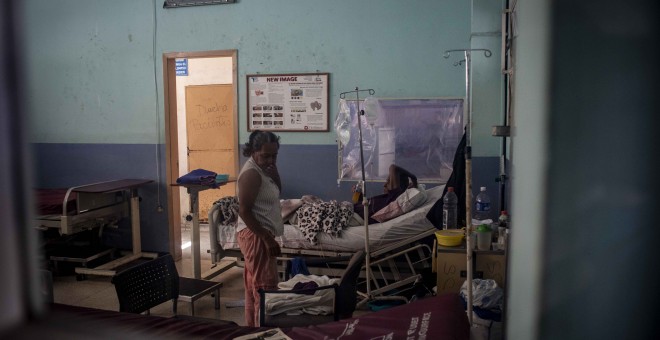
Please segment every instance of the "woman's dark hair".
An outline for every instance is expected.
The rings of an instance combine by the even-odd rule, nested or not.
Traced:
[[[248,142],[244,144],[243,153],[244,157],[249,157],[255,152],[261,149],[262,146],[267,143],[277,143],[278,149],[280,144],[279,141],[280,137],[271,132],[267,131],[255,130],[250,134]]]

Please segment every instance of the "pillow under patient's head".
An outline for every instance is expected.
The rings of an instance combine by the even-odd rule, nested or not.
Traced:
[[[418,207],[422,206],[427,200],[427,195],[426,191],[422,188],[421,189],[415,188],[409,188],[396,199],[403,213],[406,213],[413,210]]]
[[[427,199],[427,194],[423,187],[421,188],[409,188],[396,199],[386,206],[375,213],[371,218],[381,223],[389,220],[411,211],[423,205]]]
[[[399,216],[404,213],[396,199],[389,204],[378,211],[370,217],[379,222],[384,222]]]

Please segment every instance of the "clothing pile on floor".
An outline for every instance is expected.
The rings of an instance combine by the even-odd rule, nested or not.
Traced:
[[[333,313],[334,289],[324,289],[316,291],[313,295],[288,293],[266,294],[265,305],[267,315],[275,315],[285,313],[288,315],[299,315],[304,313],[316,315],[328,315]],[[297,287],[306,286],[310,287],[314,286],[318,287],[331,285],[339,282],[339,278],[330,278],[327,276],[307,275],[299,274],[286,281],[278,283],[278,289],[283,290],[291,290]]]

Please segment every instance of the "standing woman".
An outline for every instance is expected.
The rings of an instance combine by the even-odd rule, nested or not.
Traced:
[[[243,150],[243,155],[249,157],[238,176],[238,189],[239,215],[237,227],[239,246],[245,259],[244,272],[245,298],[245,317],[247,326],[259,326],[259,296],[258,291],[261,287],[266,290],[277,288],[278,278],[276,258],[282,252],[275,237],[283,235],[283,221],[281,215],[280,201],[281,183],[276,164],[279,147],[279,137],[275,133],[256,130],[252,132]]]

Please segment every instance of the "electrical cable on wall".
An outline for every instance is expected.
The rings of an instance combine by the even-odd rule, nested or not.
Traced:
[[[160,190],[161,174],[160,165],[161,160],[160,145],[160,137],[161,139],[160,129],[159,96],[158,91],[157,71],[156,67],[157,63],[156,56],[157,30],[156,0],[152,0],[153,14],[153,37],[152,42],[154,86],[155,92],[156,120],[157,124],[156,126],[157,132],[156,153],[156,172],[157,182],[156,180],[157,188],[157,206],[156,208],[158,212],[162,212],[163,208],[160,201],[161,197]]]

